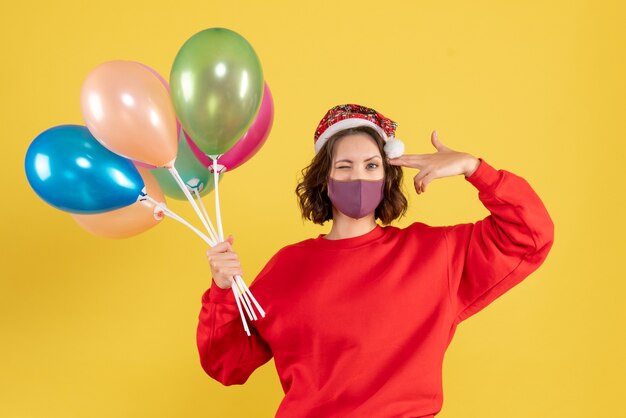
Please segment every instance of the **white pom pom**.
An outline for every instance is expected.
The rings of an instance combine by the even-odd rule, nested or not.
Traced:
[[[401,156],[404,154],[405,148],[404,144],[401,140],[394,137],[389,137],[384,147],[384,150],[388,158],[396,158]]]

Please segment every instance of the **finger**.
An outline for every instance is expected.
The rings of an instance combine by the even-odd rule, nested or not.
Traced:
[[[422,180],[428,173],[426,170],[422,170],[415,176],[414,177],[414,182],[415,184],[419,184]]]
[[[437,131],[436,130],[432,132],[431,137],[431,142],[435,148],[439,151],[445,151],[449,149],[439,140]]]
[[[229,277],[236,275],[243,275],[243,270],[239,268],[233,267],[228,267],[226,268],[220,268],[218,273]]]
[[[230,242],[228,241],[224,241],[219,243],[215,246],[212,248],[217,252],[224,252],[233,251],[233,248]]]
[[[224,241],[218,243],[223,245],[227,248],[232,248],[233,240],[232,236],[228,236]]]
[[[239,259],[238,255],[234,252],[228,252],[226,253],[221,253],[217,255],[217,258],[221,260],[239,260]]]
[[[211,260],[209,264],[214,274],[223,274],[230,269],[237,269],[243,271],[241,264],[237,261]]]
[[[206,255],[209,256],[214,254],[218,254],[229,251],[228,250],[227,247],[219,244],[215,245],[217,246],[212,247],[206,251]]]
[[[215,246],[211,247],[214,248],[232,248],[233,240],[234,242],[234,237],[231,236],[233,235],[229,235],[224,241],[218,241]]]
[[[405,161],[402,156],[401,157],[391,158],[387,157],[387,162],[392,165],[402,165]]]
[[[423,164],[424,159],[428,158],[430,154],[408,154],[396,158],[390,159],[388,158],[387,160],[389,164],[421,169],[424,165]]]
[[[219,241],[212,247],[210,248],[215,249],[226,248],[230,243],[227,241]]]
[[[222,260],[213,267],[216,268],[222,269],[229,268],[237,268],[241,269],[241,265],[239,261],[233,260]]]
[[[227,252],[223,253],[217,253],[210,256],[210,260],[237,260],[239,259],[236,253],[232,252]]]
[[[426,190],[427,185],[433,180],[433,174],[432,176],[430,172],[429,174],[422,179],[422,192],[425,192]]]
[[[420,181],[415,181],[414,183],[414,187],[416,191],[417,194],[420,194],[421,192],[421,185]]]
[[[416,189],[416,191],[419,195],[422,191],[422,187],[421,184],[422,180],[427,174],[427,172],[423,170],[414,177],[414,185]]]

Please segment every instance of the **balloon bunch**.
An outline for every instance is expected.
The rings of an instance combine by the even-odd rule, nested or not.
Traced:
[[[111,238],[124,238],[144,232],[157,224],[166,216],[184,224],[211,246],[224,241],[219,200],[219,177],[248,161],[265,143],[273,124],[274,106],[270,90],[263,77],[260,61],[250,44],[240,34],[225,28],[209,28],[194,34],[179,50],[172,66],[169,85],[154,69],[138,62],[118,60],[103,63],[90,72],[81,87],[80,106],[85,125],[60,125],[44,131],[33,140],[26,153],[25,168],[28,181],[38,196],[53,207],[70,213],[79,225],[93,234]],[[256,320],[255,307],[264,318],[265,313],[241,277],[237,275],[230,279],[245,332],[250,336],[244,313],[252,320]],[[164,195],[176,199],[189,201],[206,230],[206,235],[167,207]],[[212,190],[215,194],[216,230],[201,199]]]

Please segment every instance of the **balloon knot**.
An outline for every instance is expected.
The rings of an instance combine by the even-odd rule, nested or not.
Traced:
[[[162,220],[164,216],[167,209],[166,204],[162,202],[155,205],[153,213],[156,220]]]

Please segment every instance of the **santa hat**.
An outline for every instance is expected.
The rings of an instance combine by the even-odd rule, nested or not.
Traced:
[[[331,108],[321,120],[315,132],[314,138],[315,152],[317,154],[325,143],[331,136],[340,131],[346,129],[361,126],[369,126],[375,129],[381,135],[385,142],[384,150],[387,157],[394,158],[401,156],[404,152],[404,143],[399,139],[395,138],[395,131],[398,124],[373,109],[363,106],[355,104],[342,104]]]

